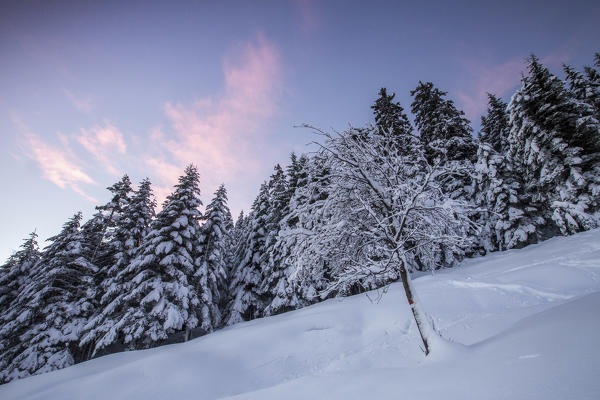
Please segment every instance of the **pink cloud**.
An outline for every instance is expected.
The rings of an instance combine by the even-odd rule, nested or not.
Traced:
[[[463,65],[468,77],[467,81],[457,93],[457,99],[459,104],[465,112],[468,118],[472,121],[479,118],[486,111],[488,102],[487,93],[491,93],[501,97],[509,93],[509,90],[520,84],[521,74],[527,72],[526,60],[526,56],[515,59],[509,60],[501,64],[494,65],[485,60],[472,58],[462,60]],[[567,49],[559,49],[546,56],[541,58],[541,62],[553,70],[557,68],[561,68],[562,64],[572,58],[571,51]]]
[[[120,175],[126,172],[148,174],[152,180],[159,205],[172,190],[187,163],[197,165],[201,175],[201,188],[205,203],[221,182],[237,190],[230,197],[232,207],[239,209],[247,206],[247,194],[240,187],[255,191],[265,175],[265,156],[268,125],[278,111],[278,102],[282,89],[282,70],[278,50],[262,35],[258,35],[256,39],[238,46],[236,52],[225,58],[223,65],[224,84],[219,93],[190,103],[166,102],[163,109],[169,123],[151,130],[144,137],[133,134],[126,138],[120,130],[109,122],[66,135],[59,134],[54,138],[61,144],[54,147],[43,141],[39,136],[31,134],[26,136],[29,157],[37,161],[45,178],[62,188],[69,188],[91,200],[80,187],[85,184],[93,184],[105,173]],[[78,99],[69,90],[64,93],[73,101]]]
[[[36,161],[44,177],[61,188],[69,188],[92,202],[97,200],[88,195],[81,189],[80,184],[95,184],[95,182],[83,169],[72,155],[68,152],[56,147],[52,146],[45,142],[38,136],[32,133],[24,133],[24,138],[28,149],[27,154],[30,158]]]
[[[96,159],[97,164],[92,163],[96,177],[99,172],[105,171],[118,176],[124,173],[120,166],[120,158],[126,154],[127,148],[122,133],[109,122],[105,122],[103,126],[95,126],[90,129],[81,129],[79,134],[63,134],[59,132],[55,137],[60,145],[51,145],[39,136],[31,132],[18,116],[12,115],[13,122],[21,132],[21,147],[25,155],[37,163],[42,173],[43,177],[63,189],[70,189],[79,194],[90,201],[97,201],[82,189],[81,184],[97,184],[83,166],[90,167],[89,157],[85,157],[80,152],[76,153],[71,145],[74,141],[80,144],[82,148]],[[82,160],[86,160],[85,164]]]
[[[470,60],[465,64],[469,79],[464,88],[457,92],[457,99],[459,104],[471,121],[478,119],[487,108],[487,92],[500,96],[505,95],[508,91],[519,83],[521,77],[521,73],[525,68],[524,59],[517,59],[508,61],[498,65],[491,65],[484,63],[479,60]]]
[[[87,151],[95,157],[110,174],[115,175],[119,175],[123,173],[115,167],[115,156],[126,155],[126,145],[121,132],[109,122],[105,122],[104,127],[96,126],[89,130],[81,129],[81,134],[76,137],[77,142],[83,146]]]
[[[221,182],[230,182],[256,173],[260,168],[261,148],[264,137],[261,129],[265,124],[277,111],[277,97],[281,89],[281,70],[278,52],[272,44],[263,36],[259,35],[255,43],[248,43],[241,47],[236,57],[230,57],[225,60],[223,68],[225,86],[221,95],[210,98],[205,98],[188,105],[180,103],[166,103],[164,107],[166,115],[171,123],[172,134],[165,134],[161,129],[155,129],[151,136],[157,149],[163,152],[162,156],[151,159],[148,163],[163,186],[172,185],[188,163],[197,165],[202,176],[203,193],[212,193]]]

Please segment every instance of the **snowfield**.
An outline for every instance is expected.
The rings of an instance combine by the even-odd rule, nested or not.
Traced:
[[[378,292],[341,299],[335,299],[297,311],[240,324],[188,342],[149,350],[109,355],[62,370],[13,382],[0,387],[0,399],[218,399],[462,399],[600,399],[600,229],[567,237],[555,238],[540,244],[465,261],[458,267],[413,279],[424,308],[446,341],[434,342],[431,356],[425,357],[420,349],[420,340],[400,283],[392,285],[378,301]]]

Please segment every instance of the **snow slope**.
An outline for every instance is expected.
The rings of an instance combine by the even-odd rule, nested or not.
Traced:
[[[393,284],[379,302],[372,302],[364,295],[331,300],[302,310],[240,324],[188,342],[155,349],[110,355],[65,369],[0,386],[0,399],[171,399],[175,398],[296,399],[313,398],[342,399],[527,399],[600,399],[600,229],[564,238],[556,238],[540,244],[466,261],[456,268],[417,278],[414,283],[425,308],[444,337],[454,343],[440,343],[426,359],[421,352],[415,324],[411,320],[401,284]],[[369,296],[377,301],[378,293],[372,291]]]

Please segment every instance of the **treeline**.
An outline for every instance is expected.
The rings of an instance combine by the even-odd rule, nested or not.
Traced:
[[[108,189],[113,197],[83,224],[81,212],[74,215],[40,252],[34,232],[0,269],[0,379],[4,382],[61,368],[118,350],[147,348],[208,333],[223,326],[304,307],[328,297],[352,294],[396,282],[405,271],[447,268],[460,260],[494,251],[522,247],[559,234],[569,234],[598,227],[600,219],[600,54],[595,54],[595,66],[579,72],[565,65],[565,81],[552,74],[534,55],[528,59],[528,74],[508,105],[492,94],[477,139],[464,115],[447,96],[430,82],[420,82],[411,93],[414,128],[401,105],[383,88],[373,106],[374,124],[332,133],[317,131],[319,150],[310,155],[292,156],[286,169],[278,165],[260,189],[248,215],[241,214],[234,223],[228,207],[226,188],[219,187],[202,215],[198,173],[193,165],[188,166],[157,215],[150,180],[143,180],[134,191],[127,175]]]

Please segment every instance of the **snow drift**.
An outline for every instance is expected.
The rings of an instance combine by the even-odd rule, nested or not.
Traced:
[[[597,343],[600,322],[600,229],[568,237],[555,238],[540,244],[465,261],[459,267],[415,278],[414,285],[435,327],[448,341],[433,348],[431,356],[425,358],[419,346],[419,337],[400,284],[393,284],[380,299],[377,292],[329,301],[290,313],[239,324],[189,342],[148,350],[109,355],[65,369],[9,383],[0,387],[0,399],[170,399],[174,398],[299,399],[310,398],[443,399],[600,399],[600,348]]]

